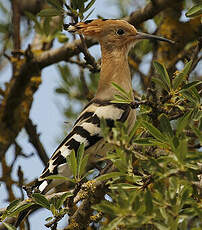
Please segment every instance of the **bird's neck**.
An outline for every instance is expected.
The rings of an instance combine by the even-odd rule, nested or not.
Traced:
[[[131,92],[132,90],[132,85],[130,71],[128,63],[128,53],[127,51],[123,49],[118,50],[111,50],[104,48],[101,44],[102,58],[100,77],[98,88],[96,95],[96,98],[103,100],[110,100],[114,99],[114,95],[119,94],[120,94],[112,85],[113,82],[120,86],[122,88],[127,92]]]

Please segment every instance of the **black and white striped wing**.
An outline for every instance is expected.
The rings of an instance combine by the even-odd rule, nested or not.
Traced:
[[[84,143],[85,151],[86,153],[92,147],[102,140],[103,138],[101,134],[100,121],[103,117],[105,119],[108,126],[113,128],[115,120],[122,122],[126,121],[128,117],[131,110],[130,106],[127,104],[118,104],[105,101],[96,100],[94,99],[87,105],[81,113],[76,122],[72,130],[59,146],[55,152],[50,159],[47,166],[38,180],[37,185],[38,189],[43,193],[45,193],[51,188],[57,185],[62,182],[59,180],[55,181],[51,180],[45,180],[44,178],[50,175],[55,175],[57,174],[69,177],[71,173],[66,162],[66,158],[70,153],[74,149],[76,153],[81,143]]]

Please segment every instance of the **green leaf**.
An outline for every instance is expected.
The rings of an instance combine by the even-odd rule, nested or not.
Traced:
[[[5,14],[9,14],[10,12],[9,10],[8,12],[7,6],[6,8],[2,2],[0,2],[0,7],[1,11]]]
[[[147,190],[145,195],[144,198],[145,203],[146,211],[148,214],[151,214],[153,209],[152,196],[150,191],[148,190]]]
[[[132,100],[133,101],[131,92],[127,93],[129,92],[127,92],[122,88],[118,85],[116,83],[112,82],[112,86],[116,89],[118,90],[116,91],[119,91],[121,95],[125,98],[129,100]]]
[[[46,36],[48,36],[50,32],[50,17],[46,17],[44,20],[43,27],[44,32]]]
[[[88,161],[88,159],[89,155],[87,154],[86,154],[81,163],[79,172],[78,176],[81,176],[79,177],[83,176],[83,175],[85,172]]]
[[[50,5],[51,3],[51,5],[59,10],[63,10],[62,5],[61,7],[61,2],[57,0],[47,0]]]
[[[190,61],[189,62],[185,64],[184,69],[177,75],[173,81],[173,89],[176,90],[182,83],[185,79],[187,75],[188,74],[190,69],[192,65],[192,60]]]
[[[101,181],[107,180],[113,178],[124,176],[125,176],[125,174],[120,172],[112,172],[110,173],[109,173],[102,175],[97,178],[96,179],[96,180]]]
[[[115,100],[120,101],[118,100],[123,101],[128,100],[127,97],[126,97],[122,95],[115,95],[114,98]]]
[[[133,141],[133,144],[138,145],[146,146],[150,146],[154,144],[153,143],[151,140],[153,139],[149,138],[140,138],[142,139],[137,139]]]
[[[189,72],[193,62],[191,59],[190,61],[186,63],[182,71],[181,72],[186,76]]]
[[[77,175],[77,161],[76,157],[75,152],[73,149],[71,153],[69,154],[71,155],[68,155],[66,159],[67,159],[67,163],[71,170],[74,177],[75,179]]]
[[[162,88],[167,91],[168,89],[167,85],[165,84],[167,83],[165,83],[161,80],[158,78],[152,77],[152,81],[156,84],[160,86]]]
[[[167,91],[169,91],[171,88],[171,82],[169,76],[165,67],[165,66],[156,61],[154,61],[154,66],[157,72],[160,76],[163,82],[165,83],[167,87]]]
[[[186,127],[188,124],[189,123],[192,112],[193,111],[188,111],[190,112],[187,112],[184,116],[179,119],[176,130],[176,135],[179,136]]]
[[[8,223],[4,222],[2,222],[5,227],[9,230],[17,230],[17,228]]]
[[[51,175],[46,177],[43,179],[50,180],[65,180],[70,181],[74,183],[74,180],[70,178],[64,176],[58,175]]]
[[[44,220],[48,222],[52,220],[54,217],[52,216],[53,217],[48,217]]]
[[[17,199],[19,200],[15,200],[10,203],[6,210],[6,211],[11,212],[16,208],[17,208],[17,207],[21,201],[22,200]]]
[[[35,30],[36,28],[38,32],[39,31],[41,34],[43,31],[42,26],[41,25],[38,21],[36,16],[33,14],[27,11],[24,12],[27,17],[31,20],[35,22]]]
[[[192,194],[192,187],[187,185],[185,186],[184,186],[182,191],[181,194],[181,200],[182,206]]]
[[[83,178],[85,178],[94,173],[95,171],[95,169],[91,169],[93,170],[90,170],[83,175]],[[91,176],[91,178],[92,178],[92,177]]]
[[[92,14],[95,9],[94,7],[87,15],[84,19],[85,22],[91,14]]]
[[[43,17],[50,17],[62,15],[62,11],[54,8],[49,8],[41,10],[38,14],[38,16]]]
[[[187,84],[183,86],[179,92],[182,92],[186,90],[191,89],[191,88],[196,86],[200,84],[202,84],[202,82],[200,81],[194,81],[192,82]]]
[[[198,137],[201,142],[202,142],[202,139],[201,130],[197,129],[199,128],[194,127],[194,125],[191,126],[193,127],[191,127],[196,136]]]
[[[47,200],[45,196],[39,193],[33,193],[32,196],[35,202],[41,206],[47,209],[50,209],[50,205],[48,200]]]
[[[62,207],[63,204],[65,200],[69,197],[73,196],[74,195],[70,192],[67,192],[63,194],[57,201],[56,209],[57,208],[58,210],[61,206]]]
[[[128,143],[129,142],[130,142],[134,136],[137,130],[140,126],[140,120],[136,120],[136,121],[129,135]]]
[[[81,173],[81,167],[84,156],[84,143],[82,143],[82,145],[81,143],[77,152],[77,162],[78,166],[77,171],[78,169],[77,174],[79,178],[82,174]]]
[[[171,229],[169,227],[162,223],[154,222],[154,224],[157,228],[159,230],[166,230]]]
[[[161,130],[161,131],[167,135],[168,136],[173,137],[174,134],[173,133],[172,126],[171,128],[170,122],[168,118],[165,114],[161,114],[159,117],[160,124]]]
[[[120,103],[127,104],[125,103],[130,104],[131,102],[131,100],[113,100],[109,102],[114,103]]]
[[[64,43],[68,41],[69,39],[66,35],[62,33],[58,33],[57,36],[57,38],[60,43]]]
[[[56,216],[57,215],[57,211],[55,205],[54,204],[50,204],[50,211],[52,212],[53,216]]]
[[[109,223],[108,223],[107,227],[104,228],[104,230],[116,230],[119,224],[122,222],[123,218],[124,217],[118,217],[120,216],[117,217],[114,219]]]
[[[188,91],[183,91],[182,93],[183,97],[184,97],[189,101],[193,103],[195,105],[196,105],[196,101],[194,99],[192,94]]]
[[[151,135],[155,137],[155,138],[161,142],[164,141],[166,141],[166,139],[164,135],[155,127],[150,123],[146,121],[142,121],[142,123],[143,127],[144,127],[149,131]]]
[[[186,157],[187,153],[187,142],[184,138],[184,140],[181,140],[175,152],[177,157],[180,162],[183,162]]]
[[[6,24],[0,24],[0,33],[8,33],[8,25]]]
[[[113,189],[121,189],[126,190],[137,189],[138,188],[139,190],[140,186],[135,185],[126,183],[119,183],[117,184],[113,184],[108,188]]]
[[[13,212],[10,212],[7,216],[7,217],[11,217],[16,215],[17,214],[18,214],[24,210],[26,210],[27,209],[35,203],[31,202],[30,203],[24,204],[20,204],[16,207],[17,208],[11,211]]]
[[[87,5],[84,10],[84,12],[85,12],[91,8],[95,2],[97,0],[91,0]]]
[[[199,5],[196,5],[191,8],[187,11],[185,15],[188,17],[193,17],[198,16],[202,14],[202,4],[197,4]]]

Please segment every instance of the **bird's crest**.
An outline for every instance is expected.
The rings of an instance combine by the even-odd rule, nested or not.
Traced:
[[[115,21],[112,19],[96,19],[92,20],[89,20],[82,22],[66,24],[64,24],[64,29],[68,31],[69,32],[73,33],[82,34],[86,36],[96,36],[96,34],[98,35],[102,30],[103,26],[106,25],[105,21]]]

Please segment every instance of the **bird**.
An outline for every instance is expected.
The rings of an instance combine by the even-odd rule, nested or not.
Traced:
[[[127,122],[128,128],[132,127],[136,119],[136,112],[128,103],[116,103],[112,102],[115,95],[119,94],[118,90],[111,84],[114,83],[118,85],[127,92],[131,92],[133,91],[130,71],[128,61],[128,54],[130,50],[138,40],[145,39],[153,39],[166,42],[173,44],[173,41],[154,35],[138,32],[133,25],[124,20],[114,19],[96,19],[75,23],[65,24],[64,29],[71,33],[79,34],[97,40],[101,47],[101,52],[102,54],[101,61],[100,80],[99,78],[98,88],[94,97],[85,107],[78,117],[72,129],[55,151],[51,157],[48,163],[35,185],[39,192],[46,195],[50,190],[64,182],[61,180],[47,179],[48,176],[53,175],[59,175],[67,177],[71,177],[72,174],[66,162],[66,158],[71,154],[73,149],[77,153],[78,148],[83,143],[85,154],[89,154],[88,165],[94,165],[102,157],[106,154],[109,148],[109,144],[106,143],[102,135],[102,131],[100,126],[101,118],[105,120],[108,127],[110,128],[114,127],[116,121]],[[18,226],[20,221],[15,225]]]

